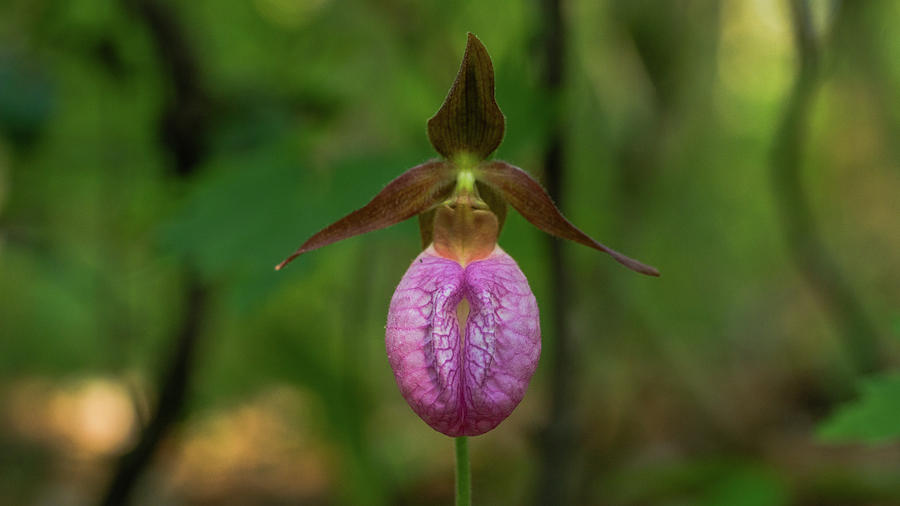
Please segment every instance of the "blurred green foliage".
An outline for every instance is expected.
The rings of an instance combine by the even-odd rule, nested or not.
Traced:
[[[456,71],[468,30],[479,36],[493,56],[499,105],[507,116],[507,136],[497,155],[540,176],[549,106],[539,80],[542,19],[534,2],[455,2],[292,0],[155,0],[175,23],[205,99],[206,148],[193,173],[179,177],[160,121],[174,93],[171,62],[135,2],[100,0],[7,0],[0,5],[0,483],[0,504],[92,504],[105,487],[116,456],[128,450],[158,397],[156,383],[186,315],[185,292],[194,274],[209,290],[187,410],[137,488],[140,504],[450,504],[452,491],[452,443],[417,419],[398,394],[384,353],[383,332],[389,296],[419,247],[415,220],[305,255],[280,274],[271,269],[314,231],[364,203],[401,170],[433,157],[424,122],[437,110]],[[590,235],[661,270],[660,280],[635,276],[595,250],[566,245],[575,284],[570,315],[576,338],[574,413],[576,475],[569,485],[576,504],[661,505],[893,504],[900,502],[900,451],[895,445],[857,446],[856,441],[887,441],[900,433],[899,382],[892,372],[863,383],[859,397],[834,312],[793,264],[772,188],[771,149],[797,67],[788,3],[771,0],[653,2],[565,1],[568,59],[564,104],[567,160],[563,204],[567,216]],[[873,0],[865,2],[811,2],[817,33],[834,32],[824,44],[823,83],[813,102],[800,173],[819,232],[879,337],[887,363],[896,365],[900,290],[900,34],[900,2]],[[548,417],[547,362],[553,342],[546,239],[512,212],[499,241],[526,272],[541,308],[546,353],[524,402],[497,430],[471,441],[474,499],[481,504],[529,504],[539,467],[536,432]]]
[[[885,376],[869,379],[861,383],[860,398],[840,408],[819,429],[819,435],[827,441],[863,441],[874,443],[896,440],[900,435],[900,405],[897,401],[900,397],[900,375],[894,373]]]

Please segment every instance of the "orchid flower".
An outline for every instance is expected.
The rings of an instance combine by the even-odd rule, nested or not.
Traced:
[[[603,251],[628,268],[643,274],[658,276],[657,270],[599,243],[568,222],[537,181],[521,169],[501,160],[487,160],[504,138],[505,119],[495,100],[493,67],[489,55],[480,40],[470,33],[460,70],[441,108],[427,123],[428,137],[441,158],[411,168],[391,182],[366,205],[316,233],[275,268],[279,270],[298,256],[343,239],[384,228],[418,215],[424,250],[413,261],[393,295],[387,317],[386,336],[387,355],[401,393],[414,412],[433,428],[449,436],[471,436],[486,433],[508,417],[523,397],[539,360],[541,344],[538,305],[524,275],[514,260],[496,244],[509,204],[541,231]]]

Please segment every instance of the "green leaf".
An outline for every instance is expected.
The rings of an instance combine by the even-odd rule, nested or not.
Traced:
[[[871,443],[879,443],[900,438],[900,372],[894,372],[886,375],[865,379],[860,382],[861,394],[859,398],[841,407],[818,427],[818,436],[823,440],[829,442],[848,442],[859,441]]]
[[[501,160],[479,165],[476,171],[476,178],[494,189],[527,220],[542,231],[560,238],[567,239],[607,253],[620,263],[632,270],[646,275],[659,276],[659,270],[628,257],[596,241],[580,230],[565,218],[539,183],[526,172]]]
[[[457,76],[441,108],[427,123],[428,136],[433,146],[442,156],[451,159],[465,153],[481,160],[487,158],[500,144],[503,138],[505,126],[505,119],[495,100],[493,66],[487,50],[478,38],[469,32],[465,53]]]
[[[704,506],[772,506],[789,504],[789,495],[785,485],[776,473],[769,469],[747,465],[743,465],[724,470],[705,491],[702,498],[697,504]]]

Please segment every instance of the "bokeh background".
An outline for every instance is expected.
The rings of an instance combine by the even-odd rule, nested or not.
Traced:
[[[391,292],[420,247],[415,220],[309,253],[278,274],[271,268],[316,230],[361,205],[398,173],[433,156],[424,122],[437,110],[456,72],[469,30],[479,36],[494,58],[498,102],[507,117],[507,136],[497,154],[542,179],[571,220],[595,238],[661,269],[659,280],[631,273],[595,250],[552,241],[511,211],[500,242],[527,274],[542,311],[544,354],[525,400],[497,430],[470,441],[476,504],[731,505],[893,505],[900,497],[900,376],[896,372],[900,314],[900,1],[769,0],[421,2],[410,0],[3,0],[0,14],[0,504],[278,505],[283,504],[451,504],[453,489],[453,442],[422,423],[399,396],[384,353],[383,332]]]

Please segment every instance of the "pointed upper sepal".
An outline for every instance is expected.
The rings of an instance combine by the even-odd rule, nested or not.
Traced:
[[[659,276],[659,270],[626,256],[594,240],[576,227],[564,217],[540,184],[526,172],[519,168],[502,161],[496,161],[480,165],[476,170],[476,179],[489,185],[494,189],[527,220],[541,230],[552,235],[579,243],[607,253],[620,263],[632,270],[646,275]]]
[[[457,76],[443,104],[436,114],[428,122],[427,127],[429,139],[436,150],[445,158],[452,159],[464,153],[481,160],[487,158],[500,144],[504,135],[505,119],[495,100],[493,66],[487,50],[477,37],[469,33],[465,53]]]
[[[410,169],[393,180],[365,206],[349,214],[310,237],[298,250],[275,267],[278,271],[298,256],[302,254],[350,237],[390,226],[431,209],[445,200],[451,195],[455,181],[455,170],[450,164],[442,161],[430,161]]]

